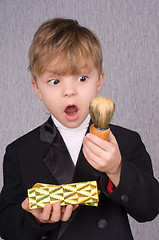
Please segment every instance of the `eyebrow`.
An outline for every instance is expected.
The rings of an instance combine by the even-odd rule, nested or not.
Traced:
[[[60,70],[57,66],[57,71],[56,68],[56,64],[51,66],[48,66],[45,70],[45,72],[48,72],[50,78],[51,77],[60,77],[60,76],[69,74],[72,75],[78,75],[84,73],[89,74],[91,70],[91,66],[89,67],[85,62],[82,66],[82,63],[80,67],[77,67],[76,72],[75,74],[72,73],[71,68],[70,68],[68,72],[64,74],[60,74],[60,72],[63,72],[62,68],[61,66],[61,71]],[[55,65],[55,69],[54,67]]]
[[[50,69],[46,69],[45,72],[47,72],[49,75],[49,77],[55,76],[59,76],[57,73]]]

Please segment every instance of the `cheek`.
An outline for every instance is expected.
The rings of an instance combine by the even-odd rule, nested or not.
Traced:
[[[98,89],[98,85],[97,82],[96,82],[92,80],[93,81],[88,82],[90,83],[86,85],[82,90],[83,94],[87,95],[87,96],[91,95],[89,96],[93,95],[92,96],[97,94]]]
[[[42,92],[42,96],[44,101],[49,101],[47,100],[51,101],[54,97],[55,95],[53,91],[49,88],[43,88]]]
[[[97,85],[94,85],[90,87],[87,94],[89,99],[92,101],[94,97],[95,99],[96,95],[97,97],[98,91]]]
[[[55,111],[55,109],[61,110],[59,109],[61,109],[61,105],[62,103],[61,99],[58,94],[57,94],[53,92],[49,93],[48,93],[44,96],[43,101],[46,107],[51,111]]]
[[[89,107],[91,102],[97,95],[97,89],[93,88],[90,88],[89,91],[83,91],[82,99],[81,102],[83,110],[85,109],[86,112],[89,112]]]

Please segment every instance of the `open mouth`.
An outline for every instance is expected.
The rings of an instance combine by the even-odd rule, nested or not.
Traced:
[[[67,106],[65,110],[65,113],[68,115],[73,115],[77,113],[78,112],[78,108],[74,105],[70,106]]]
[[[79,110],[77,106],[73,105],[68,105],[70,106],[67,106],[64,112],[65,112],[65,115],[68,120],[73,121],[77,119]]]

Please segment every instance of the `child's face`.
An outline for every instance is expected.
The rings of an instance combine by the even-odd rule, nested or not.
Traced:
[[[33,87],[38,98],[43,101],[48,110],[60,123],[69,128],[75,128],[81,125],[89,113],[89,107],[90,103],[97,95],[101,90],[104,78],[104,71],[99,75],[98,71],[95,68],[89,72],[84,68],[82,68],[80,74],[76,75],[71,75],[59,76],[49,71],[45,71],[41,76],[37,78],[37,83],[33,79],[32,83]]]

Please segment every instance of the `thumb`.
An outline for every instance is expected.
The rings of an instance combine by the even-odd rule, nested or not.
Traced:
[[[27,197],[22,203],[21,205],[24,210],[28,211],[29,209],[29,201]]]
[[[111,131],[110,132],[109,136],[108,141],[113,144],[117,144],[116,138],[115,137]]]

